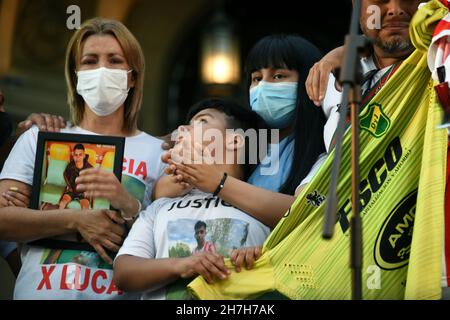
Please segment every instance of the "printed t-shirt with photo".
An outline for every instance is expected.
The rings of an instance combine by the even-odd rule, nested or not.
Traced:
[[[194,189],[186,196],[172,199],[164,198],[157,200],[143,212],[133,226],[117,256],[128,255],[151,259],[188,257],[197,252],[196,248],[200,247],[209,251],[214,251],[225,257],[229,257],[234,248],[262,246],[270,232],[269,228],[254,218],[220,199],[209,194]],[[192,279],[184,280],[180,279],[165,287],[144,293],[143,299],[190,299],[189,295],[186,290],[186,286]],[[206,225],[206,232],[203,244],[198,242],[196,235],[196,225]]]

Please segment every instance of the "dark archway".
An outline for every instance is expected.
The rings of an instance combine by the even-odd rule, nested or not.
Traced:
[[[251,47],[263,36],[276,33],[295,33],[309,40],[321,49],[324,54],[343,43],[344,37],[348,30],[351,13],[351,0],[329,1],[307,1],[277,0],[273,1],[249,0],[244,1],[234,0],[225,0],[225,12],[235,22],[241,47],[241,60],[243,64]],[[173,129],[184,120],[187,108],[199,99],[207,95],[201,83],[199,70],[200,40],[203,31],[216,8],[211,7],[205,9],[191,27],[186,29],[183,41],[177,44],[179,48],[174,48],[174,54],[168,75],[167,96],[167,121],[168,129]],[[234,90],[233,97],[245,105],[245,82],[242,76],[241,85]]]

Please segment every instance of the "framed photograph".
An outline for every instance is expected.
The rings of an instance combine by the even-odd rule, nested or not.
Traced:
[[[120,137],[43,132],[39,132],[37,146],[30,208],[40,210],[73,209],[114,209],[106,199],[88,198],[82,193],[77,192],[75,180],[83,170],[90,168],[99,168],[113,172],[120,182],[121,178],[125,139]],[[53,249],[63,249],[95,251],[79,234],[71,234],[48,239],[43,239],[29,243]]]

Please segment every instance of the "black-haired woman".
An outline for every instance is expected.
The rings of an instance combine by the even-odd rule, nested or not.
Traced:
[[[297,35],[271,35],[260,40],[249,53],[246,64],[247,82],[249,89],[249,97],[251,108],[262,117],[270,128],[279,130],[279,143],[272,141],[267,157],[255,170],[247,182],[229,177],[221,184],[224,174],[220,165],[210,166],[199,164],[186,164],[174,163],[170,158],[170,153],[165,155],[165,160],[171,164],[167,169],[167,173],[176,173],[180,179],[203,191],[214,193],[219,185],[223,185],[219,195],[225,201],[255,217],[270,227],[274,227],[293,203],[295,198],[316,173],[326,156],[323,138],[323,130],[326,119],[321,109],[316,107],[308,98],[304,83],[310,69],[321,57],[320,51],[308,41]]]

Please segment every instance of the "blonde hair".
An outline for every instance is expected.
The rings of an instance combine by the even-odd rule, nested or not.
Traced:
[[[132,69],[132,75],[135,82],[135,87],[130,89],[128,96],[124,104],[124,132],[131,133],[137,129],[137,121],[142,102],[144,77],[145,71],[145,64],[143,52],[139,43],[133,35],[122,23],[118,21],[99,18],[94,18],[87,21],[81,25],[80,29],[75,32],[70,41],[66,52],[65,71],[65,75],[68,92],[68,101],[73,123],[78,126],[83,119],[85,104],[84,99],[78,94],[76,89],[77,83],[76,67],[80,57],[81,44],[89,37],[93,35],[111,35],[115,37],[123,50],[125,58]]]

